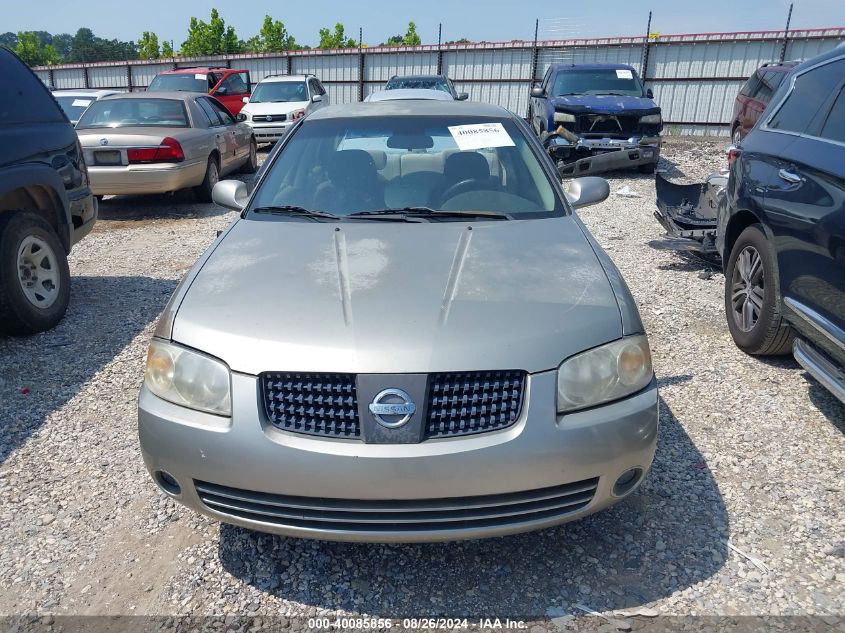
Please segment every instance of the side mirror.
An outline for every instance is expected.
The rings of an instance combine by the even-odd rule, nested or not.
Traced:
[[[652,89],[650,88],[649,87],[646,91],[646,97],[650,99],[652,99],[654,98],[654,94]]]
[[[237,211],[241,211],[246,205],[249,196],[245,182],[237,180],[222,180],[215,185],[212,191],[212,200],[217,204],[225,208]]]
[[[461,92],[463,93],[458,93],[457,100],[461,101],[466,100],[468,100],[469,96],[469,94],[465,92]]]
[[[610,191],[609,183],[604,178],[596,177],[580,177],[569,182],[566,188],[566,195],[568,200],[573,208],[577,209],[593,205],[602,202],[608,198]]]
[[[249,103],[250,96],[246,96],[242,98],[242,102],[245,104]]]
[[[321,103],[323,100],[323,96],[318,94],[316,94],[311,97],[311,101],[314,103]]]
[[[542,87],[533,87],[530,92],[531,96],[532,97],[541,98],[545,96],[545,93]]]

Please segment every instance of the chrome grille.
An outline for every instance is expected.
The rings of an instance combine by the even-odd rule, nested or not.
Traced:
[[[526,373],[521,370],[445,373],[431,374],[429,378],[429,393],[427,405],[426,438],[449,437],[480,433],[503,429],[513,424],[518,418],[522,404]]]
[[[257,114],[252,116],[252,120],[257,123],[281,122],[287,120],[287,114],[273,115],[263,115]]]
[[[504,526],[563,517],[585,508],[596,493],[598,477],[563,485],[527,491],[482,496],[405,500],[361,500],[280,495],[242,490],[201,481],[194,482],[199,498],[211,510],[220,514],[253,522],[300,529],[354,531],[367,533],[439,531]]]
[[[266,372],[260,378],[265,414],[271,423],[282,430],[311,435],[338,438],[359,438],[360,432],[356,387],[354,374],[277,373]]]

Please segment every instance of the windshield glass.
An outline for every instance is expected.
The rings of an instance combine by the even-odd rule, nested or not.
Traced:
[[[443,78],[435,77],[396,77],[389,80],[385,88],[386,90],[401,89],[429,89],[449,92],[449,88],[446,82]]]
[[[207,75],[199,73],[197,74],[162,74],[155,76],[147,89],[149,91],[175,91],[198,92],[207,93],[209,89]]]
[[[291,102],[303,102],[308,100],[306,87],[304,82],[289,82],[269,82],[259,83],[250,97],[250,103]]]
[[[643,97],[643,90],[638,78],[631,70],[623,69],[573,70],[560,71],[556,76],[552,90],[552,96],[589,94],[595,95],[608,94]]]
[[[563,213],[563,207],[547,175],[520,128],[510,120],[460,116],[392,116],[318,120],[308,120],[295,132],[272,165],[253,200],[251,208],[289,206],[341,216],[387,209],[427,208],[437,211],[462,212],[484,211],[524,217],[546,217]],[[256,217],[251,210],[247,217]]]
[[[96,97],[86,96],[60,96],[54,95],[60,106],[67,116],[71,123],[76,123],[88,106],[96,100]]]
[[[107,128],[147,126],[162,127],[188,127],[187,115],[182,101],[170,99],[142,98],[103,99],[95,102],[83,114],[77,125],[78,129],[91,128]]]

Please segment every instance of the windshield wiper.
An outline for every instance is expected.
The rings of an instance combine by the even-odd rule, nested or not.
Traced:
[[[513,219],[510,215],[491,211],[439,211],[425,206],[410,206],[406,207],[357,212],[346,216],[351,218],[381,220],[396,220],[407,221],[407,219],[450,219],[472,217],[488,219],[505,220]]]
[[[338,216],[333,214],[316,210],[311,210],[300,206],[292,205],[270,205],[268,206],[261,206],[250,209],[250,212],[292,216],[299,216],[313,218],[316,222],[323,219],[338,220]]]

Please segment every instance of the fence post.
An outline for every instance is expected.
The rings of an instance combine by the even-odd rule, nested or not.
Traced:
[[[780,62],[786,61],[785,59],[788,41],[788,34],[790,26],[793,9],[793,5],[791,2],[789,8],[786,25],[784,32],[783,42],[780,53]]]
[[[289,51],[285,54],[286,60],[286,74],[291,76],[292,72],[292,56]]]
[[[650,30],[652,19],[652,13],[650,10],[649,12],[646,33],[643,48],[643,55],[641,73],[643,83],[647,80],[648,65],[650,50]]]
[[[48,77],[49,85],[51,89],[55,88],[54,76],[54,72],[52,68],[48,68]]]
[[[89,78],[88,69],[87,65],[83,65],[83,87],[86,89],[90,88],[89,83]]]
[[[127,61],[126,68],[126,76],[127,86],[128,92],[132,92],[133,84],[132,72],[132,68],[131,64]]]
[[[364,78],[365,62],[362,44],[362,28],[359,27],[358,65],[358,101],[363,101],[364,97]]]

